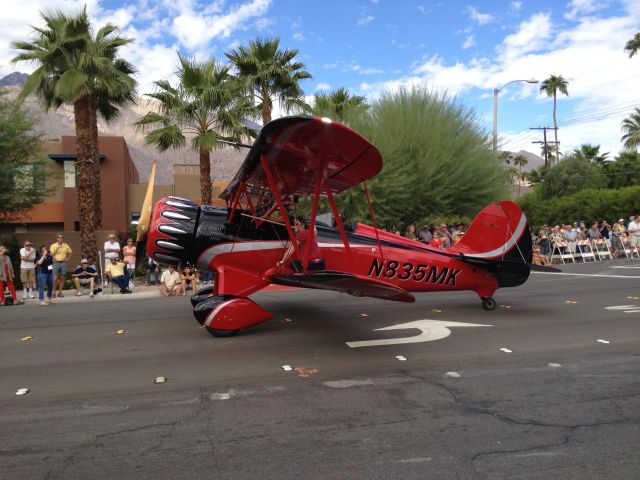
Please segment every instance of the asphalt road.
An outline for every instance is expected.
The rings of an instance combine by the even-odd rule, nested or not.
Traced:
[[[473,293],[419,294],[415,304],[402,304],[316,291],[293,290],[258,293],[251,298],[274,314],[273,319],[232,339],[214,339],[196,324],[187,298],[136,298],[134,294],[121,301],[83,301],[46,307],[30,306],[0,308],[0,478],[5,479],[150,479],[154,478],[277,479],[640,479],[640,267],[637,262],[619,261],[565,266],[563,275],[534,274],[524,286],[496,292],[497,310],[485,313]],[[346,342],[414,337],[420,329],[373,330],[420,320],[435,320],[488,326],[450,326],[450,335],[435,341],[352,348]],[[422,323],[425,336],[446,336],[442,323]],[[18,388],[30,388],[28,395],[16,396]],[[157,376],[168,377],[165,384],[152,383]]]

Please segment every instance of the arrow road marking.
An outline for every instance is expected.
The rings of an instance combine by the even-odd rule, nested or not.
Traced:
[[[414,336],[397,338],[374,340],[347,342],[345,343],[351,348],[400,344],[420,343],[439,340],[448,337],[451,333],[448,327],[489,327],[493,325],[476,324],[457,322],[424,319],[406,323],[400,324],[374,330],[375,331],[401,330],[412,329],[419,329],[420,333]]]

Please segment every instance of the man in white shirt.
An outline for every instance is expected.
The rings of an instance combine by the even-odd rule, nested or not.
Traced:
[[[115,234],[110,234],[107,241],[104,243],[105,260],[106,258],[105,265],[109,265],[112,258],[116,259],[120,257],[120,245],[116,238]]]
[[[176,270],[176,267],[172,265],[169,265],[168,270],[163,271],[160,281],[160,286],[159,288],[162,294],[166,296],[170,296],[179,295],[184,292],[182,290],[180,275]]]
[[[632,254],[633,256],[633,251],[635,248],[636,253],[640,256],[639,246],[640,242],[640,216],[635,215],[630,223],[629,222],[628,231],[630,235],[630,243]]]
[[[24,243],[24,248],[20,249],[20,256],[21,260],[20,271],[21,271],[20,275],[23,288],[22,301],[24,302],[27,298],[36,299],[33,291],[35,288],[35,260],[36,252],[30,241],[26,240]]]

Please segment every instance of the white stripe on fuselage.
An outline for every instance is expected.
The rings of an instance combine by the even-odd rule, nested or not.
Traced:
[[[468,257],[487,258],[492,258],[503,255],[513,248],[513,247],[521,237],[524,230],[526,228],[527,222],[525,215],[521,213],[521,218],[515,231],[512,235],[507,242],[500,247],[491,251],[482,253],[465,253],[464,255]]]

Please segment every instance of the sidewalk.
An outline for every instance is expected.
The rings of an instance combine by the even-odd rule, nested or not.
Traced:
[[[121,294],[117,286],[114,286],[113,293],[111,293],[111,287],[108,286],[101,292],[90,298],[88,290],[85,289],[82,296],[76,296],[76,290],[63,290],[64,298],[54,298],[55,304],[50,307],[60,304],[87,302],[118,301],[141,299],[140,298],[164,297],[161,294],[157,285],[154,286],[136,285],[130,294]],[[40,302],[38,299],[38,291],[35,292],[36,299],[27,299],[20,307],[36,306],[40,307]],[[21,298],[22,290],[17,292],[19,300]],[[195,292],[188,291],[186,295],[188,297]],[[198,285],[197,288],[203,288],[208,285]]]

